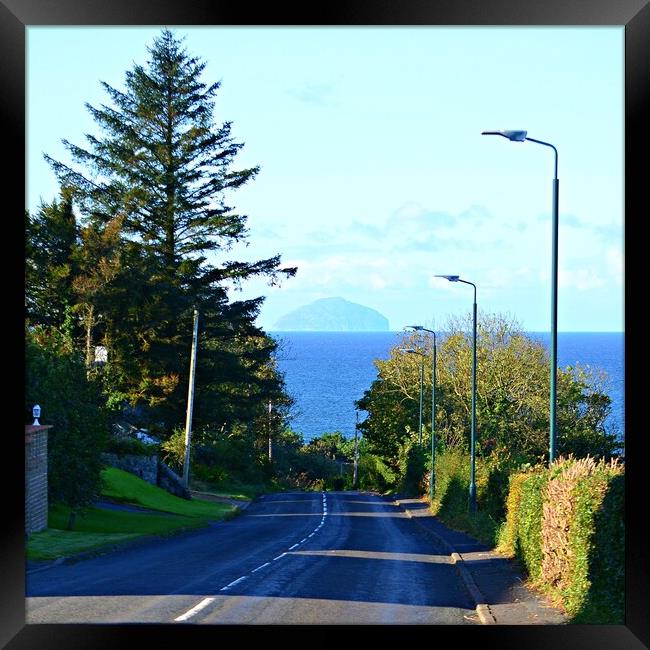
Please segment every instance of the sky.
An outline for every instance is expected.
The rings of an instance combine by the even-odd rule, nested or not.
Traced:
[[[559,258],[558,331],[623,331],[624,71],[624,27],[172,27],[190,53],[205,61],[204,82],[222,82],[215,103],[215,122],[231,121],[234,140],[245,143],[234,162],[237,169],[260,165],[258,177],[229,197],[229,203],[248,216],[248,242],[213,260],[217,263],[227,259],[256,260],[281,254],[283,266],[298,266],[298,275],[271,289],[263,279],[251,279],[232,299],[266,296],[257,324],[269,331],[285,313],[320,298],[340,297],[375,309],[387,317],[393,331],[415,322],[430,328],[443,327],[448,317],[471,313],[472,287],[432,277],[436,274],[456,274],[477,285],[478,312],[509,314],[527,331],[549,331],[551,314],[551,215],[553,152],[548,147],[480,135],[483,130],[524,129],[530,137],[553,143],[559,151]],[[86,106],[110,103],[100,81],[122,90],[126,71],[147,61],[149,47],[161,27],[28,27],[27,32],[27,165],[26,208],[32,212],[59,195],[55,176],[43,159],[43,152],[62,162],[71,162],[61,139],[85,146],[85,133],[98,133]]]

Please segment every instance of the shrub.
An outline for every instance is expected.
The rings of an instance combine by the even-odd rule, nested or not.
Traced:
[[[401,479],[398,487],[399,491],[407,495],[414,496],[420,496],[425,490],[424,479],[428,454],[422,446],[415,444],[409,442],[402,450],[400,461],[400,469]]]
[[[624,536],[622,515],[623,495],[621,479],[623,469],[615,462],[598,464],[590,457],[578,460],[571,458],[556,462],[550,471],[551,476],[546,489],[542,541],[543,557],[540,580],[549,593],[572,615],[582,612],[582,618],[590,619],[589,608],[597,617],[598,622],[623,622],[623,544]],[[603,503],[614,480],[618,478],[617,489],[612,491],[604,510]],[[597,604],[604,600],[609,603],[609,607],[603,608]],[[601,620],[604,612],[608,620]],[[607,611],[599,613],[599,608]]]
[[[514,556],[515,552],[515,543],[517,535],[518,515],[521,500],[522,490],[522,486],[527,477],[525,473],[516,473],[509,476],[509,487],[506,502],[506,517],[500,529],[497,549],[502,553],[508,556]]]
[[[107,443],[105,451],[111,453],[122,455],[132,455],[149,456],[158,453],[158,445],[145,443],[135,438],[127,437],[111,437]]]
[[[546,472],[537,470],[528,475],[521,485],[521,494],[519,502],[519,508],[516,513],[517,521],[517,532],[514,546],[515,556],[522,562],[532,579],[535,580],[540,577],[543,553],[542,548],[543,495],[543,489],[548,479]]]
[[[395,472],[377,455],[369,453],[364,453],[359,459],[358,473],[359,487],[366,490],[376,490],[380,492],[385,492],[394,486],[397,479]]]
[[[97,383],[88,380],[83,359],[73,349],[66,335],[54,330],[35,328],[27,332],[25,356],[25,396],[27,416],[31,422],[31,407],[38,402],[42,409],[41,424],[53,426],[48,435],[48,497],[51,503],[59,502],[70,507],[71,515],[69,526],[73,528],[75,515],[91,505],[100,494],[102,484],[101,473],[103,466],[101,455],[106,445],[108,430],[108,422],[104,399]]]
[[[596,461],[589,457],[578,460],[571,458],[557,460],[550,468],[541,467],[511,476],[507,505],[507,518],[500,531],[499,550],[520,559],[534,583],[541,588],[578,623],[621,624],[624,620],[624,484],[623,467],[616,461]]]
[[[168,439],[161,443],[160,447],[162,456],[161,460],[170,467],[176,471],[182,472],[185,454],[185,434],[184,430],[180,428],[176,428],[172,434]],[[192,461],[195,453],[194,446],[190,446],[190,461]]]

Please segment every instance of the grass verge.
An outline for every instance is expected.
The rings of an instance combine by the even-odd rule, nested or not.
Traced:
[[[51,560],[84,552],[99,550],[140,537],[152,535],[168,535],[206,526],[208,522],[230,518],[237,512],[235,508],[226,504],[205,501],[199,499],[187,500],[176,497],[157,487],[151,485],[133,475],[114,468],[107,468],[103,473],[105,484],[102,496],[117,502],[134,504],[157,512],[144,513],[105,509],[93,507],[76,517],[74,531],[66,530],[70,509],[66,506],[54,504],[49,508],[48,529],[31,535],[27,545],[27,560]]]

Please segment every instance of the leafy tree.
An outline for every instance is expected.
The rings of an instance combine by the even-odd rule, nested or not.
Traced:
[[[74,350],[71,337],[71,315],[69,311],[61,331],[54,328],[33,327],[26,333],[26,379],[25,388],[26,410],[29,418],[33,404],[38,403],[42,410],[41,423],[53,425],[48,437],[48,492],[50,502],[66,503],[71,509],[69,528],[73,528],[75,515],[92,504],[101,492],[101,453],[105,446],[107,434],[107,422],[100,387],[94,382],[88,381],[82,356]]]
[[[249,402],[266,398],[261,371],[269,362],[276,346],[254,324],[263,299],[229,302],[228,289],[254,276],[266,277],[271,285],[295,274],[296,268],[280,268],[280,255],[254,262],[228,261],[224,256],[247,237],[246,217],[227,204],[231,193],[256,177],[260,167],[234,169],[235,157],[243,145],[233,139],[230,122],[214,125],[214,103],[220,83],[206,85],[201,79],[206,64],[188,54],[171,31],[165,29],[149,49],[149,60],[127,72],[123,91],[101,82],[112,104],[99,107],[87,106],[100,131],[97,135],[87,134],[87,148],[64,141],[74,164],[69,165],[46,156],[62,185],[69,189],[89,231],[103,246],[116,218],[120,218],[120,264],[107,262],[108,275],[88,274],[76,284],[87,335],[108,347],[109,360],[103,373],[114,403],[126,398],[131,404],[149,407],[148,417],[162,420],[169,429],[183,421],[194,307],[200,309],[200,346],[196,380],[202,396],[197,416],[203,423],[225,413],[231,421],[250,416],[255,409]],[[102,282],[108,298],[99,312],[94,293]],[[100,312],[103,318],[98,337],[92,335]]]
[[[319,437],[315,437],[310,440],[307,446],[310,451],[322,454],[333,460],[340,460],[344,459],[347,461],[352,460],[354,455],[354,440],[348,440],[338,431],[331,433],[325,433]]]
[[[111,283],[121,271],[120,260],[120,231],[123,219],[115,217],[100,231],[94,224],[80,229],[80,244],[74,252],[73,257],[77,263],[78,271],[72,282],[72,287],[75,298],[74,312],[80,314],[85,335],[85,355],[86,365],[90,366],[94,360],[94,342],[97,337],[95,333],[104,313],[109,308],[111,297]]]
[[[527,337],[513,319],[500,315],[480,315],[477,330],[477,452],[485,457],[495,454],[530,461],[543,460],[548,452],[549,386],[548,356],[542,344]],[[370,414],[360,427],[373,452],[385,458],[395,470],[399,470],[400,451],[415,440],[419,403],[419,357],[399,353],[401,347],[418,347],[426,355],[424,391],[426,396],[431,396],[431,343],[417,334],[410,334],[392,350],[389,360],[375,362],[379,375],[357,405]],[[448,333],[437,349],[436,434],[442,446],[468,448],[471,417],[471,376],[472,352],[471,316],[460,319],[451,317],[443,330]],[[565,454],[608,456],[616,451],[615,435],[605,430],[605,421],[610,409],[610,400],[595,377],[581,369],[566,368],[558,372],[558,394],[559,452]],[[425,437],[430,437],[431,398],[424,400]]]

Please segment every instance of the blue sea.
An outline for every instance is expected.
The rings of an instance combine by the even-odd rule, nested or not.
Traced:
[[[388,359],[390,350],[401,338],[403,332],[270,332],[272,336],[282,344],[277,354],[279,370],[284,373],[287,389],[296,402],[291,428],[301,433],[306,441],[328,432],[339,431],[346,437],[354,436],[355,418],[354,404],[370,386],[377,373],[373,359]],[[607,422],[607,427],[624,440],[624,333],[592,333],[558,332],[558,365],[562,368],[579,364],[606,371],[608,377],[606,391],[612,399],[612,410]],[[550,333],[528,332],[529,336],[549,345]],[[366,413],[360,412],[360,420]]]

